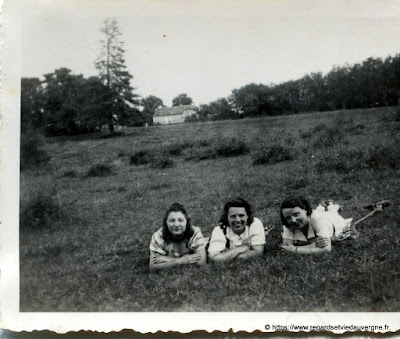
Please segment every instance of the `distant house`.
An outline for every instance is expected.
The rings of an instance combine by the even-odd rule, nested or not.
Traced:
[[[180,105],[182,106],[164,107],[160,107],[156,109],[153,118],[153,122],[156,124],[170,124],[183,123],[186,117],[190,116],[196,113],[195,109],[196,107],[192,105]]]

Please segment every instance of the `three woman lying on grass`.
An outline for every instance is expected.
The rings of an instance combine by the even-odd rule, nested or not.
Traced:
[[[219,262],[234,260],[248,259],[262,255],[264,251],[265,239],[265,230],[261,221],[253,215],[249,203],[240,197],[228,201],[225,205],[218,225],[213,229],[210,241],[203,237],[200,227],[192,226],[184,206],[178,203],[171,205],[164,216],[163,227],[153,234],[150,245],[150,270],[168,269],[179,265],[190,264],[204,265],[207,261],[206,248],[208,244],[208,253],[210,261]],[[351,219],[345,219],[338,214],[339,206],[331,202],[312,210],[310,205],[304,197],[289,197],[283,201],[280,212],[283,225],[282,240],[281,248],[286,252],[302,254],[312,254],[331,251],[331,242],[340,241],[349,238],[355,239],[359,233],[351,225]]]

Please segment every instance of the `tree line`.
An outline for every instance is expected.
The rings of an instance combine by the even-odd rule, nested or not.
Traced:
[[[325,77],[321,72],[308,74],[300,79],[286,82],[276,85],[270,85],[251,83],[238,89],[234,89],[228,98],[221,98],[208,104],[200,105],[197,116],[190,120],[217,120],[266,115],[271,116],[287,114],[295,114],[300,112],[363,108],[397,105],[400,103],[400,53],[393,57],[389,56],[384,61],[380,58],[369,58],[360,64],[340,66],[335,66]]]

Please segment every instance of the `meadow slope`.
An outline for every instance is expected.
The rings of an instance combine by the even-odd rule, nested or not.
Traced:
[[[126,129],[114,138],[104,138],[102,134],[46,139],[45,149],[52,158],[44,167],[21,172],[20,279],[20,311],[349,311],[400,311],[399,261],[399,172],[400,114],[397,107],[362,110],[341,111],[226,121]],[[265,255],[251,262],[219,264],[210,264],[205,267],[180,267],[166,272],[148,273],[148,248],[151,235],[159,228],[166,208],[175,201],[186,205],[193,224],[201,227],[205,235],[209,237],[227,198],[242,196],[252,204],[255,214],[266,225],[276,226],[268,238]],[[343,216],[357,219],[365,214],[364,205],[388,198],[393,202],[388,209],[360,224],[361,238],[356,242],[344,242],[336,245],[331,253],[312,257],[305,257],[282,254],[279,249],[280,236],[279,205],[285,197],[294,194],[305,194],[315,207],[322,199],[332,198],[343,206]]]

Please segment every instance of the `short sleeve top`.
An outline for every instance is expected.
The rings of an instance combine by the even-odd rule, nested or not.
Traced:
[[[309,224],[307,231],[307,237],[300,229],[296,229],[294,233],[287,227],[283,224],[282,238],[284,239],[293,240],[295,244],[297,243],[298,245],[309,244],[315,241],[316,237],[320,237],[329,238],[334,235],[335,231],[334,225],[331,219],[327,213],[314,210],[308,218]]]
[[[239,235],[232,231],[230,227],[226,227],[226,235],[220,226],[216,226],[212,232],[209,246],[208,251],[211,254],[216,254],[220,253],[226,249],[227,239],[229,240],[229,250],[245,244],[252,246],[261,245],[265,245],[265,234],[263,225],[260,219],[255,218],[250,226],[246,225],[245,230]]]
[[[184,255],[189,253],[193,253],[197,249],[206,246],[206,241],[199,227],[192,226],[194,233],[190,239],[186,242],[185,246],[179,249],[173,247],[171,243],[165,241],[163,237],[162,227],[156,232],[152,236],[150,244],[150,251],[153,252],[171,257],[180,257]]]

